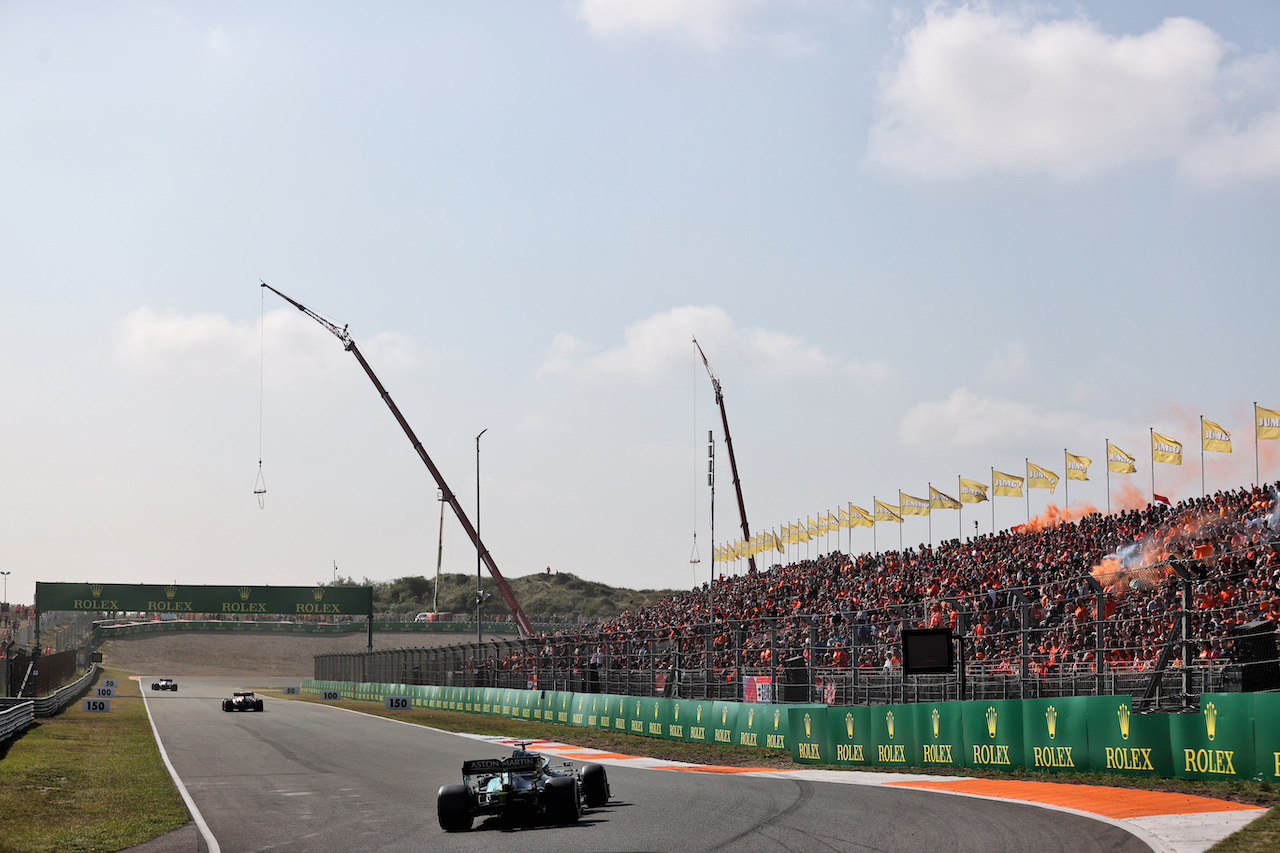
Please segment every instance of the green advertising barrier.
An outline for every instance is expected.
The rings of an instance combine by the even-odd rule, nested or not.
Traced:
[[[46,582],[36,581],[36,606],[43,611],[119,611],[222,614],[310,614],[366,616],[373,614],[373,587],[316,586],[312,587],[113,584]]]
[[[915,738],[914,707],[910,705],[891,705],[873,707],[870,717],[870,742],[867,750],[873,753],[871,763],[880,766],[911,766],[918,751]]]
[[[1023,703],[1022,720],[1026,766],[1030,770],[1052,773],[1067,772],[1086,772],[1092,769],[1089,750],[1088,729],[1089,700],[1084,697],[1062,697],[1045,700],[1027,700]]]
[[[608,730],[613,728],[613,718],[620,709],[621,697],[611,694],[599,694],[600,703],[596,717],[596,728]]]
[[[670,700],[670,716],[666,725],[666,738],[698,743],[711,743],[713,738],[713,731],[710,724],[715,704],[710,700],[677,700]]]
[[[871,738],[871,717],[872,709],[868,706],[831,707],[826,715],[826,727],[823,733],[827,747],[821,751],[824,763],[833,763],[839,765],[866,766],[874,763],[875,752]],[[794,759],[801,753],[793,740],[791,751]],[[793,723],[791,731],[794,739],[797,730]],[[816,733],[813,741],[821,743]]]
[[[1258,778],[1273,783],[1280,782],[1280,727],[1275,724],[1275,720],[1280,720],[1280,693],[1256,693],[1252,694],[1253,700],[1254,735],[1256,740],[1255,767]]]
[[[553,694],[549,707],[544,709],[544,722],[548,717],[548,711],[550,711],[550,722],[561,725],[570,725],[572,706],[576,693],[559,691]]]
[[[915,755],[912,763],[921,767],[966,767],[963,731],[963,703],[956,701],[941,702],[917,705],[914,715]]]
[[[785,715],[788,732],[788,739],[793,759],[799,763],[814,764],[833,764],[832,741],[830,731],[837,709],[816,705],[788,705]]]
[[[650,737],[666,738],[666,724],[671,715],[670,704],[672,700],[660,698],[646,698],[641,700],[639,717],[644,729],[640,733]]]
[[[774,749],[785,749],[786,729],[789,724],[785,719],[782,707],[770,704],[747,703],[740,706],[738,713],[738,724],[735,730],[734,741],[735,745],[757,748]]]
[[[738,727],[738,714],[742,706],[735,702],[713,702],[712,717],[713,743],[734,744],[734,734]]]
[[[1022,725],[1023,700],[994,700],[977,702],[971,701],[965,702],[962,710],[963,732],[965,747],[965,765],[969,767],[1006,771],[1024,767],[1024,741]]]
[[[1170,777],[1174,776],[1169,734],[1169,714],[1133,714],[1128,695],[1088,698],[1088,738],[1090,762],[1093,769],[1127,776]]]
[[[1200,713],[1174,714],[1169,719],[1170,742],[1174,760],[1174,770],[1177,777],[1192,779],[1252,779],[1255,773],[1254,706],[1252,694],[1206,694],[1200,696]]]

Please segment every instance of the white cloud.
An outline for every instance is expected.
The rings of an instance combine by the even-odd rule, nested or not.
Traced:
[[[1042,411],[1033,405],[1000,398],[983,398],[966,388],[958,388],[945,400],[920,403],[904,415],[899,427],[899,437],[905,448],[921,451],[995,449],[1042,441],[1048,446],[1061,442],[1082,447],[1085,442],[1098,442],[1098,436],[1131,434],[1134,430],[1126,425],[1070,410]]]
[[[1274,144],[1279,124],[1274,113],[1233,122],[1226,114],[1231,105],[1259,94],[1272,99],[1275,91],[1261,83],[1266,74],[1239,73],[1238,69],[1270,66],[1255,57],[1224,63],[1232,48],[1205,24],[1186,18],[1169,18],[1144,34],[1113,36],[1088,19],[1035,20],[1011,11],[995,11],[985,6],[936,6],[904,38],[901,54],[883,82],[880,119],[870,132],[867,160],[873,164],[923,177],[952,178],[981,173],[1044,174],[1074,180],[1133,163],[1161,160],[1175,162],[1185,177],[1204,182],[1280,175],[1280,147]]]
[[[669,37],[692,43],[700,47],[713,50],[722,48],[739,35],[744,17],[752,10],[764,4],[765,0],[577,0],[577,13],[587,24],[593,35],[606,39],[633,36],[650,36]]]
[[[696,336],[712,365],[732,361],[747,365],[755,374],[767,377],[815,375],[837,368],[835,360],[820,349],[785,333],[754,327],[738,328],[724,310],[716,306],[681,306],[637,322],[625,329],[621,343],[607,350],[565,334],[557,335],[545,360],[538,370],[538,375],[563,375],[586,380],[617,379],[647,383],[688,371],[691,358],[697,358],[692,341]],[[873,378],[887,374],[887,368],[881,365],[859,368]]]
[[[333,364],[343,357],[342,344],[296,310],[285,308],[268,312],[262,321],[234,321],[220,314],[190,314],[141,308],[129,314],[117,324],[113,334],[113,352],[119,362],[141,373],[211,376],[239,373],[247,366],[261,365],[271,381],[287,380],[305,374],[331,370]],[[417,347],[408,337],[386,331],[361,342],[361,349],[377,370],[397,371],[413,368],[420,360]]]

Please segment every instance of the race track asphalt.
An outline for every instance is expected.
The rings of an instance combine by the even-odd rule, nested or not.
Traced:
[[[461,736],[312,703],[266,697],[263,713],[222,712],[220,700],[235,690],[295,683],[278,680],[245,684],[221,678],[185,678],[178,674],[179,693],[144,691],[161,743],[222,852],[342,850],[370,853],[414,851],[682,851],[902,851],[998,853],[1090,853],[1094,851],[1150,851],[1143,841],[1114,825],[1073,814],[994,800],[980,800],[905,788],[858,787],[793,778],[681,772],[608,766],[614,799],[573,826],[511,827],[496,820],[478,821],[472,832],[445,834],[436,823],[435,794],[440,785],[458,783],[463,759],[509,755],[506,748]],[[190,826],[135,849],[141,853],[208,850]]]

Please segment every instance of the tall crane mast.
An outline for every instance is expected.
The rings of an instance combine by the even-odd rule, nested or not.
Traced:
[[[749,542],[751,537],[734,453],[720,381],[710,366],[708,361],[695,337],[693,341],[703,361],[710,378],[715,394],[716,402],[720,411],[725,438],[737,500],[741,522],[742,532],[744,541]],[[750,555],[748,559],[749,565],[749,571],[754,572],[756,568],[754,555]]]
[[[260,285],[270,290],[325,327],[343,343],[345,349],[354,355],[409,439],[414,449],[430,471],[442,495],[442,499],[448,503],[484,561],[514,619],[522,639],[531,637],[534,633],[530,622],[518,603],[513,592],[496,565],[490,553],[484,546],[453,491],[449,488],[442,475],[402,414],[356,345],[345,325],[340,328],[335,324],[264,282]]]

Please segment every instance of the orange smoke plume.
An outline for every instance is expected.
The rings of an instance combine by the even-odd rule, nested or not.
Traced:
[[[1140,510],[1146,508],[1148,501],[1143,493],[1130,483],[1123,483],[1120,489],[1118,498],[1112,503],[1116,510]]]
[[[1021,531],[1041,531],[1062,524],[1074,522],[1090,514],[1098,512],[1097,508],[1087,502],[1082,502],[1064,509],[1052,503],[1047,506],[1043,513],[1033,518],[1027,524],[1018,526]]]

